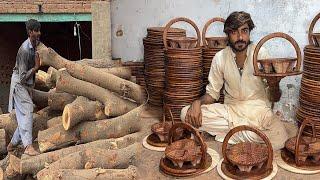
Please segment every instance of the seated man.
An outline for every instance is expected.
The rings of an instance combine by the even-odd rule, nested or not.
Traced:
[[[271,104],[268,99],[267,88],[261,77],[254,76],[253,59],[253,53],[256,46],[250,42],[250,31],[254,28],[254,24],[249,14],[244,12],[233,12],[226,20],[224,26],[224,31],[228,37],[228,46],[224,49],[217,53],[213,59],[208,77],[209,83],[206,88],[206,94],[199,99],[195,101],[189,106],[184,107],[181,112],[181,119],[186,122],[191,124],[200,130],[205,131],[214,136],[216,140],[222,142],[230,129],[242,125],[247,125],[255,127],[263,131],[268,137],[274,149],[279,149],[283,147],[288,136],[283,124],[274,115],[271,108]],[[234,135],[228,143],[236,143],[242,141],[252,141],[261,142],[261,140],[254,132],[244,131]],[[224,84],[225,89],[224,91],[225,97],[224,104],[214,103],[219,99],[220,91]],[[266,59],[268,56],[266,49],[261,48],[259,55],[259,59]]]

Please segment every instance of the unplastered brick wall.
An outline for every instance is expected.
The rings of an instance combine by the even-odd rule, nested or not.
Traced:
[[[44,13],[90,13],[91,11],[91,2],[95,0],[3,0],[5,1],[0,1],[0,13],[39,13],[39,5],[41,5],[41,11]]]

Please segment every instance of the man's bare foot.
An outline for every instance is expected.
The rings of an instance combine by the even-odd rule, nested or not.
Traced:
[[[32,145],[28,145],[25,149],[24,154],[31,156],[35,156],[41,154],[37,151],[36,151]]]
[[[14,151],[17,147],[17,145],[14,145],[10,142],[7,147],[7,151],[10,152]]]

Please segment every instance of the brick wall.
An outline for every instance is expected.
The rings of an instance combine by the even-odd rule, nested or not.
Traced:
[[[90,13],[91,11],[91,1],[95,1],[93,0],[3,0],[5,1],[0,1],[0,13],[38,13],[39,10],[38,5],[41,4],[42,6],[42,12],[45,13]]]

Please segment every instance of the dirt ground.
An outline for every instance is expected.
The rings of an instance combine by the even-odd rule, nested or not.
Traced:
[[[159,169],[159,164],[160,158],[165,154],[162,152],[158,152],[149,150],[142,147],[143,148],[141,158],[138,164],[139,174],[138,179],[168,179],[179,179],[177,178],[168,176],[161,173]],[[320,174],[312,175],[307,175],[297,174],[287,171],[283,169],[278,166],[278,174],[272,179],[281,180],[320,180]],[[161,116],[161,109],[149,106],[145,110],[142,115],[142,122],[146,128],[150,129],[151,125],[159,120]],[[183,178],[183,179],[206,180],[218,180],[223,179],[219,175],[215,167],[213,170],[205,174],[196,177],[188,178]],[[214,137],[208,136],[205,140],[209,148],[213,149],[219,153],[221,158],[221,149],[222,143],[214,141]],[[285,124],[288,132],[290,136],[294,136],[296,132],[296,127],[292,124]],[[145,132],[144,137],[148,135],[150,132]]]

